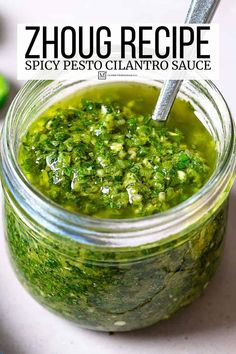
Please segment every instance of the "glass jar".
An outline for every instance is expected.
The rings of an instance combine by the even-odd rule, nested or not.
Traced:
[[[105,331],[125,331],[145,327],[167,318],[180,308],[188,304],[199,295],[208,284],[218,265],[222,251],[227,217],[227,205],[228,195],[233,182],[235,169],[235,127],[226,104],[220,93],[211,82],[201,81],[186,82],[182,85],[180,97],[190,102],[199,118],[211,133],[217,145],[217,163],[213,175],[201,190],[183,203],[163,213],[142,218],[121,220],[98,219],[79,215],[65,210],[49,200],[31,186],[22,173],[17,162],[17,154],[21,137],[35,118],[50,105],[62,97],[96,82],[56,82],[42,81],[40,82],[28,82],[19,93],[10,107],[2,133],[1,144],[1,176],[4,194],[6,238],[14,268],[21,282],[35,298],[49,309],[77,323],[83,327]],[[130,81],[146,83],[160,88],[161,82],[134,78]]]

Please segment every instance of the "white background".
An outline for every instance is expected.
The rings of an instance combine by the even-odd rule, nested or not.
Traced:
[[[170,320],[148,329],[129,333],[112,335],[83,330],[72,324],[59,318],[45,310],[28,295],[18,282],[9,265],[3,240],[2,223],[0,219],[0,350],[5,354],[184,354],[236,354],[236,213],[236,187],[231,194],[230,214],[224,259],[218,272],[203,296],[192,305],[178,313]],[[16,81],[16,23],[52,22],[75,23],[85,22],[93,24],[118,23],[181,22],[184,18],[190,0],[106,0],[40,0],[0,0],[0,70],[6,74],[11,81],[12,91],[13,96],[22,83]],[[217,85],[222,91],[235,117],[236,115],[236,50],[235,46],[236,30],[236,2],[232,0],[222,0],[214,21],[220,24],[221,40],[220,79]],[[4,111],[0,112],[0,120],[4,121]]]

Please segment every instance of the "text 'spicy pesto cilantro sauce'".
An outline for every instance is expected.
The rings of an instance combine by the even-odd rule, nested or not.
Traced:
[[[227,199],[231,177],[220,194],[217,202],[203,203],[204,213],[199,208],[194,223],[190,217],[181,224],[182,229],[171,231],[166,238],[159,238],[155,231],[154,218],[166,214],[199,191],[209,180],[217,165],[217,148],[212,136],[196,116],[191,105],[184,101],[176,100],[167,125],[159,125],[150,118],[158,93],[157,88],[145,84],[120,82],[88,87],[56,102],[37,116],[29,117],[29,123],[21,135],[17,155],[23,183],[32,185],[31,191],[20,196],[22,185],[14,190],[5,173],[3,180],[5,196],[5,213],[8,245],[14,267],[21,281],[37,300],[53,311],[88,328],[107,331],[125,331],[145,327],[168,317],[200,295],[214,273],[220,259],[227,216]],[[144,233],[155,238],[152,242],[125,246],[126,234],[124,234],[124,246],[114,246],[106,229],[109,218],[113,228],[114,238],[122,239],[121,230],[130,230],[140,238]],[[138,217],[151,218],[145,229],[124,229],[123,223],[133,223]],[[50,212],[51,208],[58,210],[58,217]],[[74,220],[69,230],[67,224],[69,220]],[[186,215],[189,215],[190,206],[186,206]],[[26,95],[24,99],[27,104],[31,104]],[[42,207],[46,203],[47,207],[44,214]],[[71,229],[78,230],[71,236]],[[85,230],[89,241],[85,242]],[[63,212],[68,221],[63,221]],[[28,117],[31,110],[27,108]]]

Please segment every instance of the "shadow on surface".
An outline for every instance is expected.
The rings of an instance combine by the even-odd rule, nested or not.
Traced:
[[[120,337],[124,340],[144,341],[156,338],[162,339],[174,337],[183,336],[187,339],[192,335],[199,333],[199,334],[213,331],[220,328],[226,330],[233,327],[236,329],[236,242],[235,232],[236,228],[236,191],[232,191],[230,199],[229,216],[227,233],[223,260],[217,273],[202,296],[192,304],[175,314],[170,320],[164,321],[157,325],[144,329],[128,333],[116,334],[115,337]]]
[[[24,350],[19,346],[19,337],[18,339],[16,333],[12,333],[10,327],[8,330],[5,328],[4,327],[4,323],[0,322],[0,353],[3,354],[25,354]],[[16,337],[17,338],[17,342],[16,339]],[[0,314],[1,316],[1,311]]]
[[[5,36],[5,32],[4,19],[2,15],[0,13],[0,47],[4,42]]]

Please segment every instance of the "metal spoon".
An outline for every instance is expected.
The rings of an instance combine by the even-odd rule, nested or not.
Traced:
[[[162,88],[156,105],[152,117],[152,119],[163,122],[167,120],[170,111],[179,90],[183,80],[169,80],[164,83]],[[200,23],[209,23],[212,19],[220,1],[221,0],[192,0],[191,4],[189,8],[185,23],[193,24]]]

